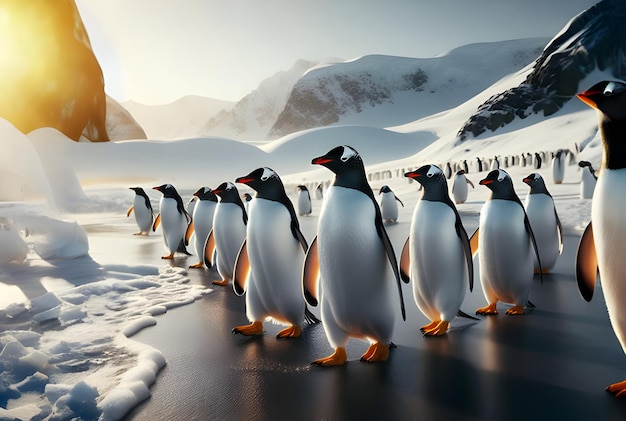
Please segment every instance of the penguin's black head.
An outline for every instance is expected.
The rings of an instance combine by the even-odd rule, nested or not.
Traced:
[[[539,173],[532,173],[521,180],[530,187],[530,194],[534,194],[539,193],[549,194],[545,185],[545,183],[542,177]]]
[[[384,185],[380,188],[379,193],[379,194],[392,192],[388,185]]]
[[[179,195],[177,191],[173,185],[169,184],[165,184],[155,187],[152,188],[155,190],[160,191],[163,195],[165,197],[170,198],[174,198],[179,197]]]
[[[598,110],[607,116],[610,120],[622,120],[626,119],[626,84],[618,81],[604,81],[596,84],[583,92],[580,93],[576,96],[582,101],[593,108]]]
[[[200,200],[215,201],[216,203],[218,197],[214,194],[213,190],[208,187],[202,187],[196,191],[193,195],[193,196],[198,198]]]
[[[363,170],[363,162],[361,157],[356,150],[349,146],[343,145],[334,148],[324,155],[313,159],[311,164],[322,165],[337,174],[349,171],[353,169]]]
[[[146,194],[143,188],[139,187],[130,187],[129,189],[133,190],[136,194],[140,195],[145,197],[146,195]]]
[[[595,170],[592,165],[591,162],[582,160],[578,163],[579,167],[584,168],[588,167],[590,172],[595,174]]]
[[[466,171],[464,169],[460,169],[462,170],[457,171],[456,175],[461,175],[466,174]]]
[[[213,189],[213,193],[219,197],[222,202],[236,202],[236,198],[239,198],[239,194],[237,189],[235,185],[231,182],[225,182],[221,184],[215,189]]]
[[[263,167],[255,170],[247,175],[236,179],[236,183],[246,184],[257,192],[257,197],[273,200],[277,200],[281,197],[285,195],[283,183],[277,173],[269,167]]]
[[[484,185],[492,191],[492,199],[508,199],[516,195],[513,187],[513,183],[511,178],[507,172],[501,169],[499,169],[490,171],[484,179],[480,180],[479,184]]]
[[[300,191],[308,191],[308,188],[306,186],[302,185],[298,185],[297,188]]]
[[[447,187],[446,178],[442,170],[438,166],[434,165],[425,165],[415,170],[404,174],[405,177],[410,178],[420,183],[426,189],[430,187],[439,185]]]

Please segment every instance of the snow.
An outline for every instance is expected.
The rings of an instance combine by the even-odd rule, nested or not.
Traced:
[[[450,110],[419,111],[428,117],[397,127],[338,126],[295,133],[260,147],[225,138],[211,137],[180,139],[166,142],[156,139],[93,144],[72,142],[54,129],[41,129],[25,136],[0,119],[0,134],[6,147],[0,157],[3,181],[0,191],[0,336],[0,419],[120,419],[132,408],[150,396],[150,388],[167,362],[160,351],[131,339],[140,330],[158,323],[170,309],[193,303],[212,290],[189,282],[187,270],[173,265],[134,265],[132,258],[144,253],[161,254],[149,247],[159,234],[152,234],[148,240],[130,235],[123,241],[99,235],[97,255],[91,245],[103,225],[134,231],[134,220],[123,218],[133,199],[127,187],[142,185],[156,204],[159,198],[150,187],[167,182],[174,184],[184,195],[184,203],[199,186],[214,186],[268,164],[281,175],[294,201],[297,184],[315,185],[331,180],[331,172],[311,166],[311,159],[340,144],[350,144],[362,154],[375,193],[385,183],[405,202],[398,218],[409,220],[417,199],[417,185],[403,177],[404,171],[429,163],[440,165],[468,160],[471,166],[468,176],[477,187],[470,190],[467,203],[457,205],[462,215],[477,215],[489,192],[476,183],[487,173],[477,174],[473,163],[477,156],[487,160],[495,156],[574,149],[574,145],[585,146],[579,157],[599,166],[601,149],[596,134],[596,114],[574,100],[552,117],[532,116],[509,125],[502,131],[487,133],[458,145],[455,135],[462,123],[486,98],[524,79],[524,70],[501,79],[477,96]],[[565,230],[581,231],[589,220],[591,201],[579,198],[580,169],[577,165],[567,165],[563,184],[553,184],[548,163],[539,170],[552,194]],[[508,167],[521,198],[529,191],[522,178],[535,171],[532,167]],[[595,72],[586,82],[598,81],[605,76]],[[443,89],[439,95],[455,95]],[[394,112],[392,107],[383,107],[384,112]],[[482,54],[478,45],[476,55]]]

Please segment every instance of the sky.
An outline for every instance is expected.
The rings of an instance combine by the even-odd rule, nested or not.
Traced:
[[[151,105],[170,103],[186,95],[198,95],[229,101],[238,101],[257,87],[261,81],[280,71],[289,70],[298,59],[315,60],[334,58],[349,60],[370,54],[382,54],[423,58],[429,58],[466,44],[533,37],[554,37],[571,18],[598,2],[593,0],[395,0],[386,2],[371,0],[325,0],[307,1],[281,0],[96,0],[75,0],[105,76],[105,91],[118,101],[132,100]]]

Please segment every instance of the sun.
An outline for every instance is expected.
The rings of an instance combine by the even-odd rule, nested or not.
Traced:
[[[54,127],[75,140],[79,140],[84,131],[91,132],[95,140],[107,140],[105,124],[106,101],[102,71],[93,53],[74,0],[0,0],[0,117],[9,121],[25,134],[40,127]]]

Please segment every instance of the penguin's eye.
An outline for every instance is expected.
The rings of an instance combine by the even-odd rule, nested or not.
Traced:
[[[428,178],[432,178],[434,175],[434,173],[429,172],[426,174]]]
[[[343,162],[347,162],[348,161],[350,157],[348,156],[343,156],[339,159]]]

